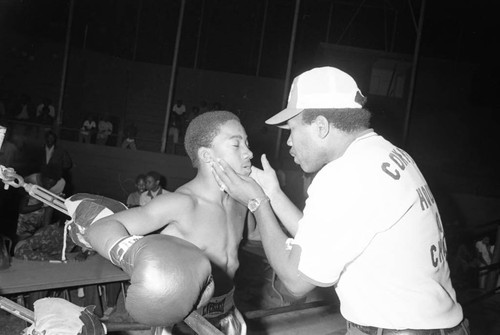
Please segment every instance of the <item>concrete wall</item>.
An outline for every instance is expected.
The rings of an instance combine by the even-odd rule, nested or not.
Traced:
[[[83,192],[104,195],[118,200],[125,201],[128,194],[134,190],[135,177],[140,173],[146,173],[151,170],[157,171],[167,179],[167,189],[172,191],[195,176],[196,170],[192,168],[191,163],[188,157],[143,151],[126,150],[114,147],[82,144],[68,141],[61,141],[61,145],[70,153],[74,163],[72,170],[72,181],[76,192]]]
[[[171,66],[136,62],[104,56],[93,52],[85,51],[74,53],[69,62],[70,72],[68,76],[67,92],[64,104],[64,126],[72,128],[78,128],[86,115],[91,113],[97,116],[107,113],[113,118],[117,134],[125,122],[132,121],[139,127],[138,145],[142,150],[159,151],[165,123],[171,74]],[[179,68],[176,75],[175,86],[172,103],[178,98],[182,99],[189,112],[193,106],[199,106],[203,100],[210,104],[217,102],[224,108],[239,114],[246,128],[248,133],[258,133],[262,127],[265,119],[280,109],[283,92],[283,81],[276,79],[183,68]]]

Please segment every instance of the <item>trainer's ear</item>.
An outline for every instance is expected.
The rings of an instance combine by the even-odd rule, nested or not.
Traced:
[[[325,138],[328,134],[330,130],[330,126],[328,121],[324,116],[321,115],[317,116],[313,123],[315,124],[317,129],[317,133],[320,138]]]

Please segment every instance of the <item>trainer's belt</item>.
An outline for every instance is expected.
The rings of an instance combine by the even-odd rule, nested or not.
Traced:
[[[443,329],[404,329],[400,330],[392,329],[379,328],[370,326],[364,326],[348,321],[347,322],[347,328],[356,328],[361,332],[367,335],[450,335],[461,334],[460,330],[463,329],[465,332],[462,334],[469,334],[468,329],[468,321],[469,320],[465,319],[455,327]]]

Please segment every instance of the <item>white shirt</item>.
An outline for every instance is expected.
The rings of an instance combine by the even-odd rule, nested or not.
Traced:
[[[485,244],[481,241],[477,241],[475,245],[476,248],[479,253],[481,254],[487,265],[491,264],[491,261],[490,252]]]
[[[81,133],[86,135],[89,134],[89,131],[96,128],[96,124],[95,121],[85,120],[83,124],[81,129]]]
[[[185,113],[186,112],[186,108],[184,104],[180,105],[180,106],[176,104],[177,105],[174,105],[172,109],[176,114],[181,115]]]
[[[42,103],[38,105],[36,111],[36,116],[39,117],[42,111],[46,104]],[[53,117],[54,119],[55,115],[55,107],[52,105],[48,105],[49,112],[49,116]]]
[[[463,314],[450,280],[444,237],[437,206],[426,182],[410,156],[372,131],[354,141],[342,157],[329,163],[319,171],[310,185],[303,218],[299,222],[298,230],[293,243],[301,246],[302,251],[298,270],[313,283],[320,286],[334,285],[341,304],[341,313],[346,320],[362,325],[393,329],[429,329],[454,327],[462,321]]]

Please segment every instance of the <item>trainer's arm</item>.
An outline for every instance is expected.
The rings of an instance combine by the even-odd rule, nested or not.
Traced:
[[[265,154],[261,156],[261,161],[263,170],[253,167],[252,170],[251,176],[262,188],[271,201],[270,201],[274,212],[278,217],[281,222],[292,236],[296,235],[298,221],[302,218],[303,214],[287,196],[280,187],[279,182],[274,169],[271,166]]]
[[[270,264],[285,285],[294,295],[301,296],[312,290],[315,286],[301,277],[298,267],[300,256],[300,247],[294,246],[290,251],[286,246],[286,242],[288,237],[283,231],[273,211],[275,204],[271,205],[269,201],[264,201],[254,213],[260,233],[263,246],[267,257]],[[247,177],[237,175],[231,167],[222,160],[219,167],[218,163],[214,165],[214,172],[219,183],[224,183],[228,194],[243,204],[247,204],[249,199],[262,197],[264,192],[254,179]],[[277,206],[283,211],[288,204],[281,196],[278,195],[270,200],[280,202]],[[297,214],[288,216],[284,215],[289,220],[288,224],[296,228],[300,217]],[[294,217],[297,221],[291,221]]]

